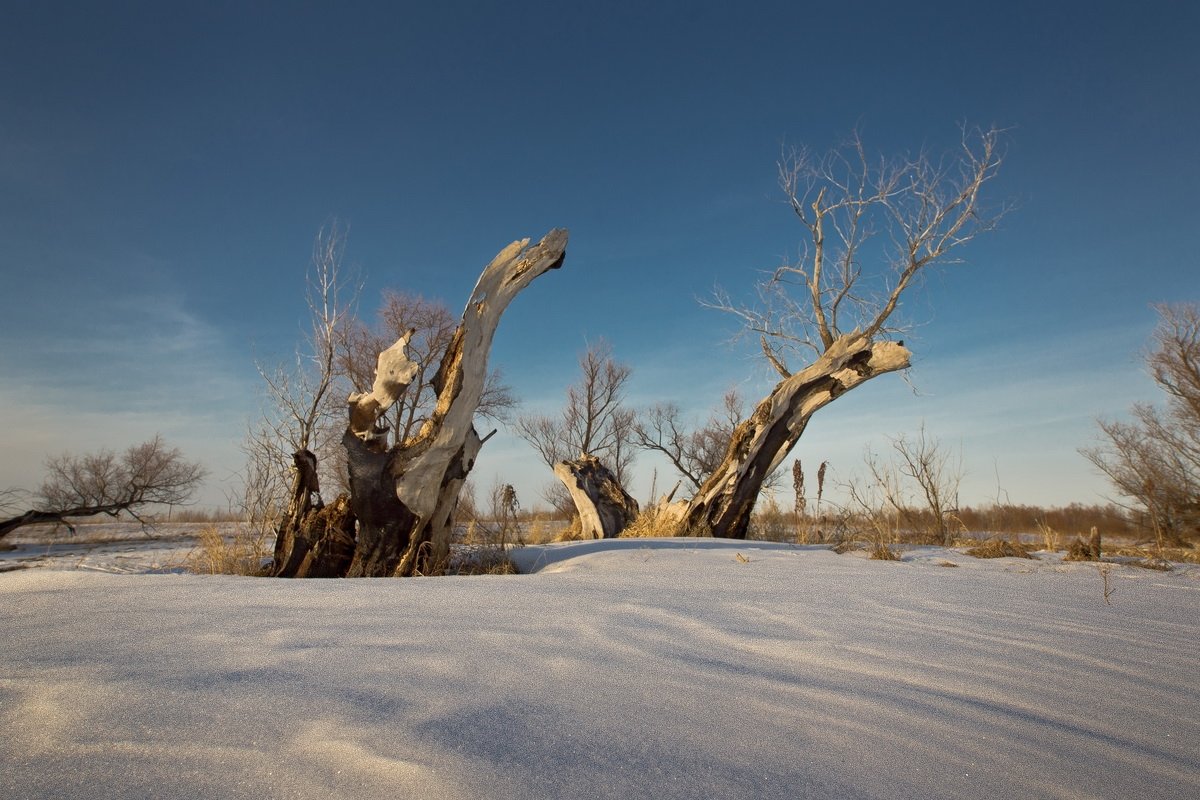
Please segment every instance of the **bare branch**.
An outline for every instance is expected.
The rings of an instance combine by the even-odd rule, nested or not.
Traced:
[[[721,289],[707,305],[739,316],[747,332],[773,343],[762,348],[767,361],[785,377],[791,372],[782,356],[785,351],[812,350],[819,356],[841,336],[857,329],[870,339],[900,329],[892,320],[904,296],[924,271],[936,265],[956,263],[952,251],[993,227],[1007,209],[985,210],[979,201],[984,187],[996,175],[1001,163],[1000,130],[964,130],[959,150],[936,162],[927,153],[891,160],[870,155],[857,132],[841,146],[819,156],[801,147],[786,153],[779,163],[779,181],[792,211],[806,232],[797,260],[783,263],[755,286],[756,301],[744,304],[735,302]]]
[[[1155,307],[1161,318],[1153,338],[1154,349],[1145,357],[1153,379],[1168,397],[1165,410],[1144,404],[1134,406],[1130,423],[1098,419],[1101,443],[1079,451],[1109,479],[1118,494],[1130,500],[1140,510],[1143,523],[1163,542],[1176,543],[1185,537],[1200,534],[1200,307],[1189,305]]]
[[[553,469],[556,463],[584,455],[597,457],[611,470],[619,482],[624,483],[635,454],[631,446],[634,428],[633,413],[623,406],[626,385],[632,372],[630,367],[615,360],[610,345],[602,339],[590,345],[579,357],[580,380],[567,388],[566,402],[560,414],[553,417],[527,415],[518,419],[514,426],[517,433],[534,447],[547,465]]]

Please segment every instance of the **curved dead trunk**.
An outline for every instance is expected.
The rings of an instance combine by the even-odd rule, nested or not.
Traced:
[[[484,389],[490,348],[501,315],[513,298],[536,277],[563,264],[568,231],[556,228],[531,247],[528,239],[514,242],[500,252],[483,271],[432,383],[439,396],[434,411],[416,436],[385,451],[386,433],[377,427],[378,418],[395,402],[418,370],[406,355],[409,333],[381,355],[372,392],[351,395],[349,402],[350,423],[344,441],[348,453],[354,512],[360,519],[359,541],[349,573],[356,576],[411,575],[436,571],[448,555],[454,512],[462,485],[483,443],[472,423]]]
[[[561,462],[554,465],[553,471],[570,493],[580,517],[582,528],[582,539],[615,538],[638,514],[639,508],[636,500],[625,491],[616,478],[595,456],[583,455],[577,459]]]
[[[745,539],[752,509],[765,480],[787,455],[800,437],[813,413],[841,395],[876,376],[909,367],[911,353],[900,343],[875,341],[858,331],[838,337],[812,365],[782,380],[757,407],[751,417],[736,428],[723,461],[689,502],[681,527],[681,533],[740,539]]]

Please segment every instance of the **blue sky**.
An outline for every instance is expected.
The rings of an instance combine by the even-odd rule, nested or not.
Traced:
[[[333,216],[351,228],[347,259],[365,274],[364,312],[386,287],[421,293],[460,308],[483,265],[508,241],[567,226],[572,240],[565,268],[536,281],[504,318],[492,356],[530,412],[556,408],[586,342],[604,336],[634,371],[631,402],[673,401],[701,416],[732,386],[755,398],[769,388],[769,375],[747,350],[729,343],[735,322],[699,304],[718,284],[739,296],[802,241],[776,184],[775,163],[787,143],[826,148],[857,127],[871,147],[891,153],[953,146],[960,122],[1008,127],[1008,157],[991,197],[1018,204],[996,232],[965,250],[968,263],[937,273],[905,305],[914,370],[872,381],[818,414],[795,453],[810,464],[827,458],[842,479],[860,464],[863,449],[920,426],[962,450],[968,471],[962,501],[988,502],[1002,489],[1015,503],[1097,502],[1107,488],[1075,450],[1093,437],[1092,419],[1156,397],[1139,361],[1159,301],[1200,301],[1197,129],[1200,125],[1200,9],[1193,3],[712,3],[548,3],[332,4],[8,2],[0,38],[0,486],[36,486],[45,454],[124,446],[160,432],[213,471],[204,502],[221,504],[240,461],[237,444],[258,403],[254,360],[287,356],[304,315],[303,276],[317,229]],[[529,499],[552,477],[526,445],[502,434],[488,443],[475,475],[482,487],[501,477]],[[642,459],[634,494],[642,497],[656,463]]]

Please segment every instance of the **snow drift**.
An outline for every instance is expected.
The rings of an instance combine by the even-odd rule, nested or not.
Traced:
[[[1200,573],[1115,569],[1110,606],[1095,566],[1000,559],[984,562],[939,549],[912,550],[903,562],[874,562],[817,548],[712,540],[623,540],[523,548],[517,555],[527,575],[436,579],[308,581],[30,570],[0,575],[0,718],[0,797],[9,798],[873,798],[1200,797],[1200,643]]]

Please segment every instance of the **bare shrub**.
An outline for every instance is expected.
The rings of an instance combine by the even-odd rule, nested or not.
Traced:
[[[1082,561],[1100,561],[1102,557],[1102,545],[1101,536],[1097,528],[1092,528],[1090,535],[1087,539],[1080,537],[1069,546],[1065,560]]]
[[[778,501],[774,491],[767,491],[765,500],[761,500],[752,516],[747,538],[766,541],[781,542],[797,542],[796,514],[785,511]]]
[[[938,440],[928,435],[923,422],[916,436],[911,438],[901,435],[891,441],[892,447],[898,458],[897,467],[900,473],[909,478],[919,491],[932,522],[928,529],[931,537],[948,547],[951,543],[954,535],[951,530],[958,504],[958,492],[964,472],[961,451],[956,457]]]
[[[876,542],[871,548],[871,553],[870,558],[873,560],[896,561],[901,560],[899,554],[886,543]]]

